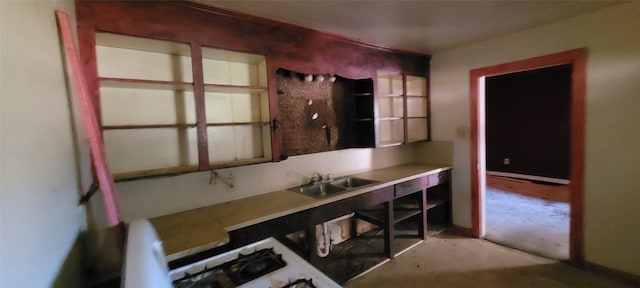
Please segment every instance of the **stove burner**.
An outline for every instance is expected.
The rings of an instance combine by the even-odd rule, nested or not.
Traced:
[[[272,248],[265,248],[246,255],[239,253],[238,258],[226,264],[224,270],[227,275],[235,284],[240,285],[279,269],[287,265],[283,259],[281,254],[276,254]]]
[[[174,287],[179,288],[219,288],[228,287],[231,281],[229,281],[223,271],[221,266],[215,266],[217,267],[209,268],[205,267],[202,271],[194,274],[185,273],[184,277],[174,281],[173,283]]]
[[[313,284],[313,280],[311,278],[309,279],[300,278],[282,287],[283,288],[315,288],[317,287]]]

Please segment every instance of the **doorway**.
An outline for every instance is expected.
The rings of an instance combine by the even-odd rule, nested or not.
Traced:
[[[557,259],[568,259],[569,225],[569,204],[556,198],[563,198],[563,190],[570,182],[570,141],[571,85],[572,65],[566,64],[549,67],[485,77],[485,123],[487,185],[485,196],[486,233],[485,239],[519,249]]]
[[[586,49],[579,49],[569,51],[502,64],[493,66],[470,70],[471,157],[472,227],[474,237],[483,238],[486,234],[486,174],[487,170],[486,145],[486,119],[485,110],[486,104],[485,91],[487,78],[494,76],[562,65],[571,65],[572,69],[571,74],[570,125],[570,168],[569,175],[570,183],[568,183],[570,212],[569,247],[569,259],[574,262],[583,262],[583,200],[584,166],[585,71]]]

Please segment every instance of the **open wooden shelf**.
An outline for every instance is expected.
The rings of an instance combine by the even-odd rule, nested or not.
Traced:
[[[204,84],[205,92],[214,93],[246,93],[253,94],[267,92],[267,87],[253,86],[234,85],[214,84]]]
[[[377,225],[382,225],[384,224],[386,212],[382,209],[377,209],[375,210],[360,210],[356,212],[358,218]],[[411,217],[419,214],[422,212],[418,209],[396,210],[394,208],[394,223],[398,223]]]
[[[140,79],[114,78],[108,77],[100,77],[100,86],[110,88],[142,89],[153,90],[163,90],[186,91],[193,91],[193,83],[189,82],[171,81],[150,80]]]
[[[231,123],[207,123],[206,125],[207,127],[222,126],[255,126],[270,125],[270,122],[235,122]]]
[[[379,111],[377,117],[380,122],[397,120],[402,122],[401,125],[396,124],[392,125],[388,124],[378,126],[377,136],[380,147],[389,146],[389,138],[393,138],[393,142],[408,143],[429,140],[429,106],[427,78],[422,76],[415,76],[391,72],[378,72],[377,80],[378,84],[377,95]],[[400,131],[402,135],[397,135]],[[397,139],[401,136],[402,139]]]
[[[197,126],[196,124],[151,124],[149,125],[105,125],[101,127],[102,129],[106,130],[127,129],[145,129],[152,128],[150,129],[157,128],[193,128]]]
[[[115,179],[119,181],[180,174],[212,169],[246,165],[271,161],[270,111],[268,98],[266,56],[170,41],[103,32],[97,32],[95,46],[102,111],[103,131],[109,130],[105,142],[108,160],[112,163]],[[156,151],[162,148],[171,149],[165,153]],[[147,142],[136,142],[132,140],[138,138]],[[131,153],[136,155],[135,161],[130,157]]]
[[[177,167],[173,167],[157,169],[151,169],[147,170],[118,173],[113,174],[113,177],[116,182],[128,181],[161,176],[171,176],[189,173],[200,171],[199,170],[198,166],[181,166]]]
[[[440,199],[432,200],[428,199],[426,209],[428,210],[430,209],[446,203],[448,201],[445,199]]]

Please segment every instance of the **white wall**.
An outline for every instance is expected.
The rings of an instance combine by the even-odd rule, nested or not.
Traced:
[[[76,162],[75,136],[72,132],[72,123],[64,70],[54,9],[66,11],[74,19],[74,5],[72,1],[4,1],[0,3],[1,17],[1,119],[0,230],[0,287],[79,287],[83,284],[80,272],[80,241],[75,242],[84,224],[84,214],[77,204],[81,191],[91,177],[88,158]],[[79,148],[87,155],[86,144]],[[80,171],[86,172],[81,178]]]
[[[433,115],[432,127],[434,140],[448,140],[454,142],[454,221],[456,225],[471,227],[470,202],[470,165],[469,70],[582,47],[588,47],[587,74],[586,174],[585,189],[585,256],[587,261],[635,274],[640,276],[640,250],[635,249],[640,233],[640,212],[637,208],[640,201],[640,183],[637,176],[640,169],[640,109],[640,18],[640,2],[633,2],[597,12],[433,55],[431,63],[431,99]]]
[[[349,149],[291,157],[284,161],[276,163],[268,163],[232,168],[215,170],[222,176],[226,178],[232,175],[234,187],[230,188],[219,180],[214,184],[209,184],[210,172],[193,173],[172,177],[150,179],[116,183],[122,214],[125,222],[143,218],[150,218],[247,197],[280,190],[308,182],[315,170],[324,175],[330,173],[335,177],[411,162],[413,155],[412,145],[403,145],[384,148],[368,149]]]

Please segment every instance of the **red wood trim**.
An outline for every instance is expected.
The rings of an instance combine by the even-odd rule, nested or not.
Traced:
[[[586,71],[587,49],[578,49],[571,52],[573,68],[572,75],[572,91],[571,140],[572,166],[570,189],[571,198],[570,203],[571,207],[570,218],[570,258],[575,262],[580,262],[584,261],[584,203],[585,147],[586,107]]]
[[[322,35],[324,37],[354,45],[361,46],[365,48],[374,49],[389,52],[423,56],[425,54],[413,51],[388,47],[356,40],[340,35],[328,32],[316,30],[289,23],[261,17],[240,11],[233,11],[222,8],[212,6],[193,2],[182,2],[181,5],[221,16],[238,19],[239,20],[253,22],[260,25],[277,26],[283,29],[289,30],[296,33],[313,33]]]
[[[99,124],[102,124],[99,93],[99,84],[98,79],[99,79],[97,67],[97,59],[95,47],[96,45],[95,32],[93,28],[86,25],[79,25],[77,27],[81,63],[84,63],[83,70],[85,76],[87,87]]]
[[[505,177],[486,174],[486,186],[498,189],[503,191],[551,201],[569,203],[570,201],[570,185],[547,185],[534,183],[528,180]]]
[[[455,225],[453,225],[448,229],[455,233],[466,237],[473,237],[477,238],[474,234],[474,232],[472,228],[468,228]]]
[[[470,133],[471,159],[470,168],[471,172],[471,176],[470,180],[471,184],[471,202],[472,228],[473,236],[478,238],[483,237],[484,233],[481,225],[484,220],[482,216],[481,210],[483,206],[482,201],[482,195],[480,195],[481,175],[480,171],[479,154],[480,147],[479,146],[479,111],[480,107],[479,102],[479,83],[482,73],[476,70],[471,70],[470,80],[470,109],[471,129]]]
[[[430,63],[427,63],[427,69],[425,77],[426,77],[426,82],[427,88],[426,86],[427,107],[427,140],[430,141],[432,140],[431,121],[432,118],[431,113],[431,96],[430,89],[431,85],[430,76]]]
[[[90,26],[99,31],[184,43],[196,42],[203,46],[256,54],[266,55],[273,66],[303,73],[313,73],[336,74],[354,79],[375,77],[376,70],[401,71],[418,75],[424,75],[430,55],[375,48],[352,40],[340,40],[315,30],[258,17],[206,6],[201,4],[178,1],[76,1],[76,13],[79,24]]]
[[[209,170],[208,137],[206,119],[206,105],[204,93],[204,82],[201,45],[198,43],[191,43],[191,58],[192,62],[193,84],[194,100],[196,112],[196,117],[198,141],[198,150],[199,170]]]
[[[95,44],[96,46],[95,32],[93,28],[78,23],[77,28],[81,63],[85,64],[84,65],[83,69],[89,94],[90,95],[98,123],[100,126],[102,123],[99,93],[99,87],[96,55]],[[97,183],[95,172],[96,170],[92,161],[91,165],[92,169],[92,176],[94,183]]]
[[[73,38],[67,14],[61,11],[56,11],[60,33],[62,38],[68,67],[72,75],[74,89],[78,96],[89,144],[90,150],[98,181],[106,207],[107,219],[110,226],[115,226],[120,223],[120,219],[118,211],[118,203],[112,176],[108,168],[104,151],[104,144],[102,139],[97,117],[91,98],[77,52],[74,46]]]
[[[271,123],[271,137],[272,157],[272,161],[278,162],[289,156],[287,155],[282,155],[282,148],[283,140],[282,129],[279,128],[281,117],[280,118],[279,98],[277,91],[277,82],[276,71],[280,68],[274,65],[267,56],[267,77],[269,96],[269,111]]]
[[[134,129],[144,129],[167,128],[186,128],[197,127],[197,124],[153,124],[151,125],[112,125],[102,126],[103,131],[104,130],[113,130]]]
[[[403,90],[402,94],[403,106],[403,124],[404,130],[403,128],[404,137],[402,142],[405,143],[409,143],[408,122],[407,101],[407,75],[403,73],[402,76]]]
[[[570,260],[576,263],[584,262],[584,217],[583,213],[584,205],[584,182],[585,126],[586,62],[587,52],[586,48],[582,48],[553,54],[471,70],[470,75],[471,151],[471,174],[472,224],[474,236],[479,237],[483,236],[480,227],[482,222],[480,210],[482,206],[482,195],[480,195],[480,177],[485,177],[478,172],[479,147],[478,136],[479,125],[483,124],[479,118],[479,97],[478,84],[482,77],[498,75],[572,63],[573,68],[572,77],[572,92],[571,139],[572,160],[571,182],[570,187],[571,191],[570,250]]]
[[[380,133],[379,104],[380,95],[378,92],[378,79],[377,75],[375,75],[377,76],[372,78],[373,82],[373,89],[374,93],[373,98],[374,98],[373,105],[373,113],[374,119],[373,123],[374,129],[374,147],[381,147],[380,144]]]

